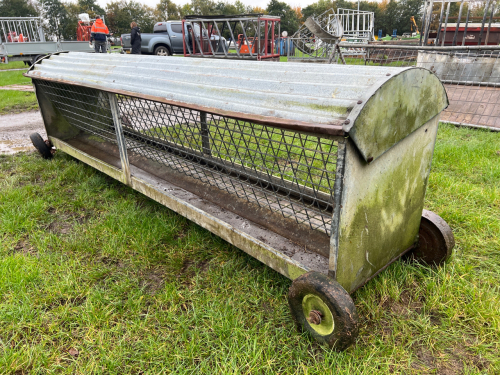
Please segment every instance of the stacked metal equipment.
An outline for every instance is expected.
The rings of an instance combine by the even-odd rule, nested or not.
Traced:
[[[9,63],[9,61],[18,61],[33,62],[45,55],[51,53],[65,51],[70,51],[93,52],[93,48],[89,46],[88,42],[70,41],[62,41],[46,40],[43,28],[43,20],[39,17],[0,17],[0,63]]]
[[[280,53],[277,49],[277,39],[280,34],[280,17],[260,14],[244,14],[231,16],[217,15],[213,16],[193,15],[187,16],[182,20],[183,26],[183,36],[184,56],[197,57],[266,60],[279,60]],[[185,35],[185,29],[189,30],[189,35]]]
[[[447,259],[454,244],[451,230],[441,218],[423,209],[425,195],[440,113],[448,104],[444,88],[434,74],[422,68],[409,68],[288,64],[265,64],[261,62],[159,57],[101,55],[89,57],[79,52],[52,56],[35,64],[25,76],[32,78],[49,139],[55,147],[117,179],[202,226],[293,280],[288,296],[292,317],[318,340],[340,350],[352,345],[357,335],[356,307],[349,295],[405,253],[429,263],[440,263]]]
[[[336,60],[335,56],[342,58],[338,45],[343,35],[343,28],[342,24],[336,16],[333,9],[330,9],[317,16],[312,16],[308,18],[295,34],[291,37],[296,49],[294,56],[288,55],[288,60],[303,61],[327,62],[331,63],[334,59]]]

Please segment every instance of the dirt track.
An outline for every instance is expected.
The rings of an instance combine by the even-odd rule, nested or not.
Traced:
[[[0,154],[13,154],[22,151],[35,150],[30,140],[29,135],[34,132],[40,133],[43,138],[46,139],[46,135],[41,115],[39,111],[33,111],[17,114],[0,115]]]

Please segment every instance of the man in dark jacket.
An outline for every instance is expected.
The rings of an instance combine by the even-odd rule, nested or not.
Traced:
[[[134,54],[141,54],[141,41],[142,41],[140,29],[138,26],[136,22],[132,22],[130,26],[131,26],[132,30],[131,31],[131,44],[132,48],[131,53]]]

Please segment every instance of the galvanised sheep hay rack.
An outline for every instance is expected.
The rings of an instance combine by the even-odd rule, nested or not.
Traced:
[[[271,64],[255,61],[204,60],[174,57],[95,55],[68,53],[53,55],[39,61],[25,74],[33,80],[49,140],[55,147],[109,175],[193,221],[293,280],[288,297],[293,318],[319,341],[341,350],[352,344],[357,334],[357,316],[350,294],[406,253],[429,263],[441,263],[449,256],[454,243],[450,227],[438,216],[423,209],[440,113],[448,104],[445,90],[437,77],[425,68],[408,68],[297,64]],[[49,147],[35,134],[34,142],[45,157],[51,156]]]

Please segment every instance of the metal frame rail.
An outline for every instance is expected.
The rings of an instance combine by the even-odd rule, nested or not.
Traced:
[[[249,15],[225,16],[187,16],[182,20],[183,32],[184,56],[197,57],[225,58],[244,59],[265,60],[269,59],[278,60],[280,55],[277,46],[276,40],[280,35],[280,17],[270,16],[259,14],[247,14]],[[231,42],[227,44],[224,35],[228,36]],[[200,31],[198,35],[196,29],[193,25],[198,25]],[[186,25],[189,30],[189,35],[186,35]],[[230,48],[231,43],[235,48]]]
[[[467,10],[464,21],[463,16],[464,3],[470,5],[473,1],[467,0],[426,0],[424,4],[420,39],[419,46],[426,46],[430,44],[443,47],[448,46],[498,45],[499,40],[497,36],[493,42],[490,36],[491,31],[495,28],[498,29],[500,25],[493,24],[494,16],[499,10],[500,3],[494,0],[484,0],[474,1],[476,3],[484,3],[483,15],[481,19],[480,25],[472,25],[471,7],[467,5]],[[450,17],[450,11],[451,3],[460,3],[459,12],[457,17]],[[450,26],[456,28],[453,32],[453,38],[447,39],[447,30]],[[437,30],[431,30],[432,25],[436,20],[438,25]],[[434,10],[436,4],[439,4],[437,14]],[[474,35],[478,30],[480,35]],[[456,22],[451,22],[452,19],[456,19]],[[439,19],[435,18],[439,13]],[[463,23],[463,30],[460,29]]]

